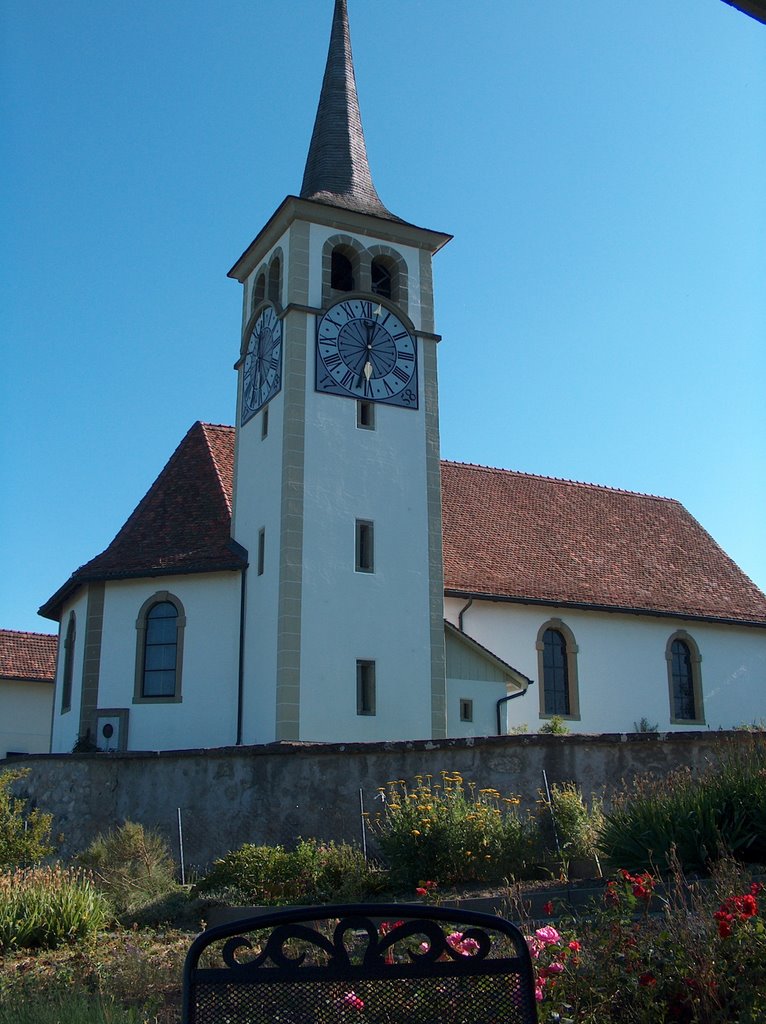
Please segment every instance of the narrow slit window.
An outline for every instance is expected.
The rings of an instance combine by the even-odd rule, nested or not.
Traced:
[[[263,441],[268,435],[269,425],[269,413],[268,406],[264,408],[262,415],[261,430],[261,437]]]
[[[364,520],[356,520],[356,544],[355,567],[356,572],[370,573],[374,572],[374,527],[372,522]]]
[[[363,400],[357,400],[357,427],[361,429],[375,430],[375,403]]]
[[[143,698],[160,697],[172,697],[176,691],[176,681],[178,614],[176,607],[167,600],[156,604],[150,609],[146,617],[146,627],[143,672],[143,683],[142,694]]]
[[[357,678],[357,714],[361,716],[374,716],[376,712],[376,694],[375,661],[357,660],[356,666]]]
[[[460,699],[460,721],[465,722],[473,722],[473,701],[470,699]]]
[[[265,527],[259,530],[258,538],[257,561],[257,573],[259,576],[264,574],[265,556]]]
[[[74,612],[70,612],[66,635],[64,643],[64,660],[61,708],[62,712],[71,710],[73,674],[74,656],[76,633],[76,621]]]

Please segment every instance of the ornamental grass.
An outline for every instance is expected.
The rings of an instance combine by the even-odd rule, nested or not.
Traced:
[[[52,948],[65,941],[71,942],[87,938],[103,928],[110,916],[108,905],[86,873],[58,866],[0,872],[0,952],[17,948]]]

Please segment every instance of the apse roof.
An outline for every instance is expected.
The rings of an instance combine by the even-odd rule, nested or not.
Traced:
[[[444,581],[446,594],[754,624],[766,626],[766,597],[678,501],[600,486],[454,462],[442,462]],[[195,423],[141,502],[106,550],[76,571],[41,609],[41,614],[56,619],[64,599],[86,581],[240,569],[247,563],[247,552],[230,538],[233,482],[234,427]]]
[[[0,678],[29,682],[53,682],[55,677],[57,639],[55,635],[0,629]]]

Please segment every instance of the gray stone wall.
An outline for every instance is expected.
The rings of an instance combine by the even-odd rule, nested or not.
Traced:
[[[750,736],[735,732],[689,732],[664,734],[517,736],[388,743],[320,744],[285,742],[258,746],[152,753],[34,755],[0,762],[0,768],[26,766],[30,775],[15,786],[15,792],[54,816],[54,835],[61,835],[60,856],[67,857],[85,847],[93,836],[129,819],[162,832],[177,851],[177,809],[181,808],[186,864],[200,867],[245,842],[291,845],[298,837],[361,842],[359,789],[367,811],[375,812],[377,788],[394,779],[411,779],[418,774],[460,771],[466,781],[520,796],[527,805],[535,805],[545,769],[549,782],[577,781],[586,796],[604,792],[608,797],[623,781],[648,772],[663,774],[682,765],[696,770],[717,759],[730,744],[749,742]]]

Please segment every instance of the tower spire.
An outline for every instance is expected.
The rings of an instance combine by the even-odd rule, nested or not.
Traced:
[[[351,47],[346,0],[336,0],[327,62],[301,190],[301,197],[398,221],[381,203],[371,177],[359,107]]]

